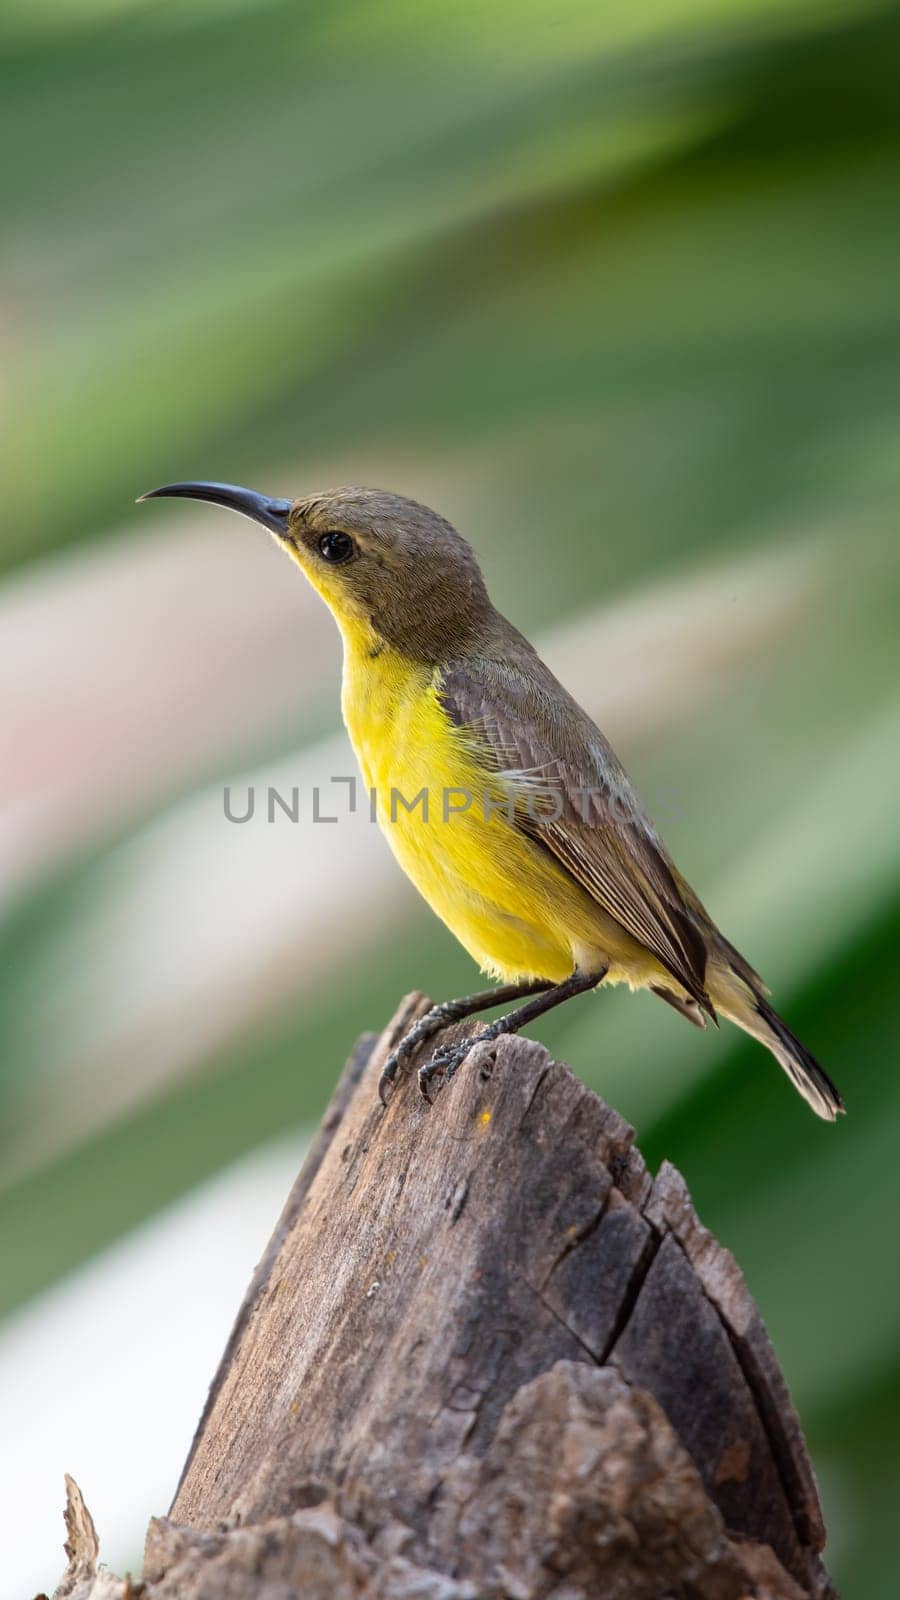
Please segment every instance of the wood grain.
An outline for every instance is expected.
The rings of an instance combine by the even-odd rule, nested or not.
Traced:
[[[354,1052],[238,1314],[168,1517],[151,1523],[144,1570],[148,1598],[283,1600],[288,1594],[434,1600],[657,1600],[663,1595],[692,1600],[828,1600],[834,1593],[820,1556],[825,1534],[812,1468],[777,1358],[735,1261],[698,1222],[682,1177],[666,1164],[654,1179],[636,1150],[630,1127],[537,1043],[516,1037],[477,1047],[450,1088],[427,1106],[407,1073],[384,1111],[375,1090],[386,1053],[428,1002],[412,995],[380,1039],[365,1038]]]

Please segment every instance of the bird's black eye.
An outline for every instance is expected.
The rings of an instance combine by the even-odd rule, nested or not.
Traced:
[[[355,549],[354,542],[350,536],[343,531],[331,530],[320,535],[317,541],[317,547],[323,559],[333,564],[340,564],[346,562],[353,556]]]

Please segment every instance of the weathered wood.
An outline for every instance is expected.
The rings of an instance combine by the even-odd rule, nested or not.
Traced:
[[[380,1041],[365,1040],[352,1059],[239,1313],[169,1516],[150,1527],[146,1575],[154,1600],[169,1596],[410,1595],[456,1600],[472,1597],[737,1600],[746,1595],[823,1600],[833,1592],[819,1556],[825,1537],[815,1485],[798,1422],[762,1322],[731,1256],[700,1226],[680,1175],[666,1165],[654,1181],[632,1144],[632,1129],[539,1045],[514,1037],[477,1049],[450,1089],[428,1108],[408,1074],[383,1112],[375,1089],[386,1052],[427,1002],[412,996]]]

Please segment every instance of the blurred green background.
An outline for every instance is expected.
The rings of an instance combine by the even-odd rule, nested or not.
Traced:
[[[900,345],[900,10],[872,5],[709,0],[572,1],[364,0],[336,6],[279,0],[6,0],[0,25],[2,451],[5,477],[0,636],[6,703],[0,825],[1,1307],[11,1330],[97,1261],[120,1264],[148,1218],[188,1216],[197,1187],[272,1139],[313,1127],[355,1035],[383,1023],[410,987],[444,996],[474,987],[471,964],[405,885],[374,828],[224,822],[222,787],[319,785],[353,768],[338,731],[339,650],[330,619],[261,533],[207,508],[131,504],[141,490],[178,477],[227,478],[286,495],[344,482],[373,482],[436,504],[476,543],[497,603],[533,636],[613,738],[684,871],[843,1089],[850,1115],[833,1129],[817,1123],[763,1051],[730,1030],[701,1037],[658,1003],[613,992],[563,1009],[540,1035],[633,1120],[648,1159],[671,1158],[685,1173],[703,1218],[738,1255],[773,1336],[806,1427],[832,1532],[828,1560],[845,1597],[894,1596],[900,1402],[898,889]],[[32,1401],[42,1456],[58,1475],[54,1430],[68,1358],[59,1321],[57,1367]],[[160,1308],[136,1299],[130,1314],[173,1341]],[[33,1550],[35,1581],[52,1582],[56,1557]],[[47,1490],[15,1469],[23,1506]],[[162,1506],[147,1492],[127,1539]],[[99,1443],[105,1428],[103,1382],[94,1395]]]

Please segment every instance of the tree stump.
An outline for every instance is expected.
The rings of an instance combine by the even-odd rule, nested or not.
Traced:
[[[825,1529],[802,1433],[762,1320],[734,1260],[698,1222],[681,1176],[668,1164],[652,1179],[635,1147],[631,1128],[538,1044],[519,1037],[477,1047],[452,1086],[428,1107],[408,1073],[383,1111],[375,1090],[385,1054],[429,1002],[407,999],[380,1041],[366,1036],[352,1056],[237,1318],[168,1517],[149,1525],[144,1578],[147,1600],[340,1600],[363,1596],[388,1600],[741,1600],[822,1600],[835,1595],[820,1558]],[[65,1593],[81,1600],[133,1593],[71,1548]]]

